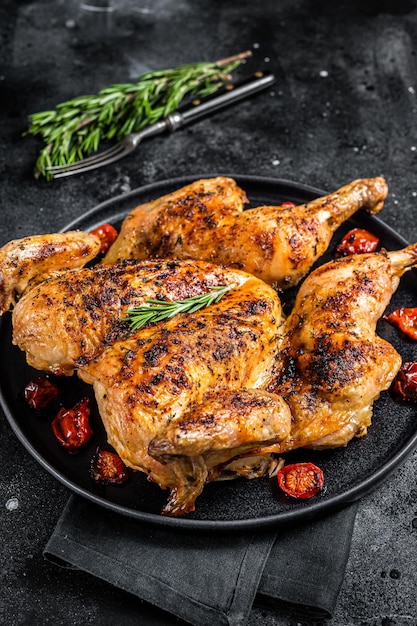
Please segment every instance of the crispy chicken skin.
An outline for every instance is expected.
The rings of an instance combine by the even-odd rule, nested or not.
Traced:
[[[365,435],[371,422],[373,404],[383,390],[389,388],[401,365],[401,357],[391,345],[375,334],[376,323],[383,313],[404,272],[417,263],[417,244],[400,251],[350,256],[321,266],[307,277],[300,289],[285,328],[278,375],[269,390],[283,396],[290,407],[293,420],[290,437],[277,446],[281,453],[300,447],[321,448],[344,446],[355,436]]]
[[[21,294],[25,291],[29,284],[33,285],[36,281],[43,280],[45,276],[59,269],[70,268],[80,268],[97,255],[100,247],[100,241],[96,236],[82,231],[70,231],[72,232],[30,236],[19,240],[13,240],[0,249],[0,314],[8,310],[14,305]]]
[[[35,368],[68,375],[91,359],[106,345],[112,344],[128,328],[120,323],[128,310],[144,304],[147,298],[177,300],[207,292],[209,286],[224,284],[238,285],[251,278],[241,272],[231,271],[206,263],[167,261],[126,261],[114,265],[100,266],[74,271],[57,272],[25,293],[18,302],[13,312],[13,342],[26,352],[28,363]]]
[[[387,194],[387,186],[383,178],[370,178],[353,181],[332,194],[297,207],[263,206],[243,211],[245,195],[231,178],[219,177],[214,179],[200,180],[172,193],[137,207],[124,220],[119,236],[104,258],[104,264],[127,258],[190,258],[201,259],[246,271],[281,288],[287,288],[298,283],[327,248],[334,232],[341,224],[362,207],[376,213],[381,209]]]

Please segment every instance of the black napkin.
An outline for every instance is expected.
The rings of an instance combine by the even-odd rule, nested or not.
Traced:
[[[59,565],[83,570],[197,626],[245,626],[254,602],[264,602],[278,610],[292,606],[312,617],[332,617],[345,573],[357,505],[352,505],[315,522],[286,530],[279,530],[209,533],[179,531],[151,525],[105,510],[82,498],[72,495],[44,551],[44,556]]]

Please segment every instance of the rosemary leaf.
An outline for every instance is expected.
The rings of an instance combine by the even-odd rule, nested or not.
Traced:
[[[222,286],[213,286],[209,287],[209,292],[181,300],[175,301],[163,301],[152,299],[146,300],[146,304],[140,306],[127,312],[126,316],[123,321],[127,321],[133,330],[138,330],[149,323],[155,323],[166,319],[170,319],[176,315],[183,313],[190,314],[210,305],[218,302],[234,286],[228,285]]]

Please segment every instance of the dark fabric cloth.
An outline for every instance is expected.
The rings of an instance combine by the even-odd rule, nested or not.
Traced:
[[[344,578],[357,506],[353,505],[316,522],[286,530],[221,533],[180,532],[160,526],[154,526],[102,509],[77,495],[71,497],[44,551],[44,556],[58,565],[82,570],[108,582],[196,626],[245,626],[254,601],[265,603],[277,611],[291,607],[312,616],[331,617]]]

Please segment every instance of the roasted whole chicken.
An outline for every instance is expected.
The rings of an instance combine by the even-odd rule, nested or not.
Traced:
[[[26,352],[28,363],[38,369],[64,375],[78,374],[87,384],[92,384],[109,442],[125,463],[170,492],[162,514],[176,516],[194,510],[195,501],[207,482],[232,476],[260,477],[274,470],[279,455],[299,447],[319,448],[345,446],[354,436],[363,436],[371,422],[373,401],[390,385],[402,362],[394,348],[375,334],[376,322],[385,309],[403,273],[417,263],[417,244],[400,251],[357,255],[330,262],[311,273],[301,286],[292,311],[285,320],[277,292],[262,280],[246,272],[203,261],[187,260],[127,260],[81,268],[100,246],[96,237],[70,234],[48,235],[9,243],[0,253],[0,284],[4,311],[12,306],[13,342]],[[220,301],[190,315],[183,314],[133,331],[126,320],[126,313],[149,299],[177,300],[205,293],[211,286],[232,285]],[[66,239],[61,259],[56,252]],[[26,272],[15,270],[22,262]]]
[[[356,180],[329,195],[296,207],[276,206],[265,206],[244,210],[246,196],[233,179],[221,177],[200,180],[172,193],[137,207],[124,220],[119,236],[106,255],[104,262],[109,263],[124,259],[170,258],[183,259],[191,258],[204,260],[243,270],[281,288],[288,288],[298,283],[307,273],[315,261],[325,252],[336,229],[353,214],[363,207],[375,213],[381,209],[388,192],[386,182],[381,178],[370,178]]]

